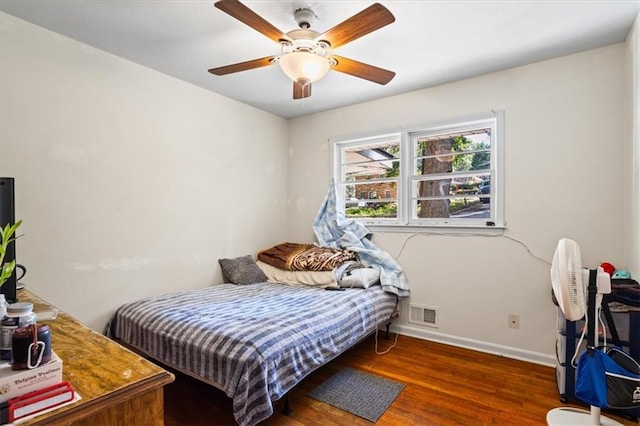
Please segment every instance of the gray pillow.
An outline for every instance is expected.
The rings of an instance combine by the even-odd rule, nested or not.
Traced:
[[[267,282],[268,278],[261,269],[260,269],[251,255],[244,256],[232,259],[219,259],[219,264],[220,264],[225,282],[229,282],[237,284],[251,284],[261,282]]]

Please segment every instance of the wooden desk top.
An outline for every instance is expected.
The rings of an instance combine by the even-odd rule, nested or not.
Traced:
[[[37,417],[25,423],[29,425],[42,424],[50,424],[59,420],[67,423],[85,418],[117,403],[131,398],[150,390],[166,385],[174,381],[174,375],[84,325],[61,310],[55,320],[38,322],[50,326],[52,341],[52,348],[63,361],[63,379],[69,381],[82,400]],[[17,293],[19,301],[34,302],[34,311],[41,311],[53,306],[24,289]]]

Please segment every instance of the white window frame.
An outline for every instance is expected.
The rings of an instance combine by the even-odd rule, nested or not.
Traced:
[[[338,189],[338,208],[344,212],[345,203],[343,184],[346,178],[342,175],[343,149],[355,145],[365,144],[388,140],[400,140],[400,175],[398,181],[398,203],[397,218],[379,218],[355,219],[373,230],[387,230],[416,232],[436,228],[468,228],[492,230],[501,230],[505,228],[504,207],[504,111],[492,111],[487,113],[463,117],[442,122],[409,127],[393,132],[382,132],[371,135],[331,139],[332,146],[331,157],[334,180]],[[490,210],[490,217],[474,219],[452,218],[412,218],[414,182],[416,178],[414,171],[414,142],[417,137],[463,132],[476,128],[491,128],[490,168],[488,171],[491,177]]]
[[[392,143],[399,142],[400,156],[402,155],[402,147],[401,132],[389,132],[387,133],[379,133],[370,136],[358,137],[354,136],[337,140],[332,140],[331,161],[333,168],[333,177],[337,188],[338,198],[337,202],[338,208],[344,212],[345,206],[345,193],[344,186],[345,178],[342,167],[343,162],[342,157],[343,149],[356,145],[382,143]],[[397,219],[387,218],[381,218],[379,219],[357,219],[362,223],[368,226],[399,226]],[[398,176],[398,197],[399,199],[402,183],[402,177]],[[398,203],[398,209],[400,209],[400,203]],[[367,200],[369,194],[367,193]]]

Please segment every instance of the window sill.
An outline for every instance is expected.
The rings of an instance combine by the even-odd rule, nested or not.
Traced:
[[[398,225],[370,225],[364,224],[371,233],[402,233],[425,234],[439,234],[443,235],[454,234],[471,234],[494,235],[503,235],[506,229],[506,226],[488,226],[466,225],[459,225],[453,226],[449,225],[437,226],[420,226]]]

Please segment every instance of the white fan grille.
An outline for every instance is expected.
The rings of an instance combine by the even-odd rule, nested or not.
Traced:
[[[580,319],[584,316],[586,309],[585,292],[581,259],[580,248],[576,242],[567,238],[563,238],[559,242],[554,254],[551,271],[551,278],[554,294],[561,309],[568,320],[575,321]]]
[[[584,290],[582,282],[582,266],[575,256],[571,256],[568,260],[567,264],[568,268],[567,272],[569,280],[569,284],[567,288],[569,295],[569,304],[576,305],[584,304]],[[578,248],[578,257],[580,254]]]

